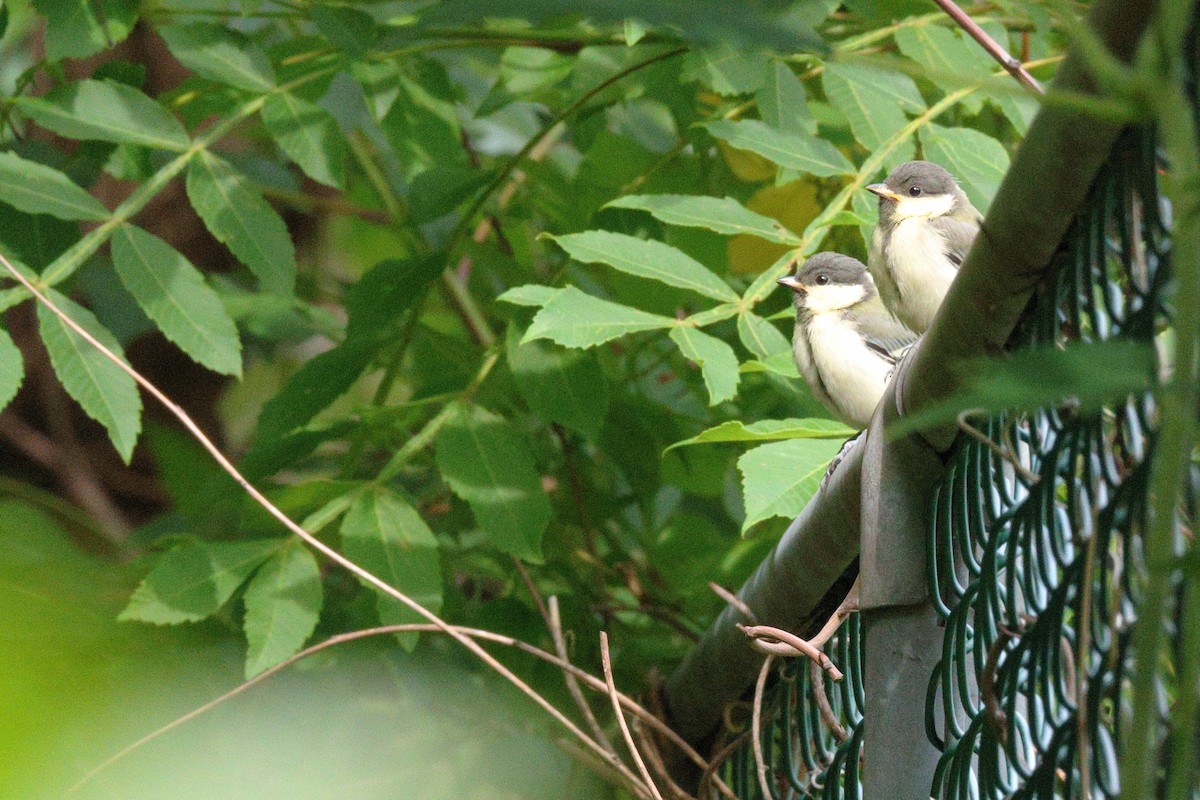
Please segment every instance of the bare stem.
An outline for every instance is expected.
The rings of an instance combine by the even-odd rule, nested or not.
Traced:
[[[600,645],[602,665],[607,689],[619,727],[643,779],[645,788],[654,800],[663,800],[662,796],[654,782],[633,738],[623,713],[613,678],[608,639],[607,635],[603,630],[600,634]]]
[[[746,617],[748,622],[754,625],[758,623],[757,616],[743,600],[735,594],[724,587],[714,582],[709,582],[708,586],[714,593],[728,604],[735,608]]]
[[[769,800],[774,797],[767,778],[767,769],[762,746],[762,706],[764,697],[766,680],[774,659],[773,655],[769,654],[765,657],[756,682],[752,710],[751,737],[757,776],[764,800]]]
[[[571,671],[565,670],[564,677],[567,687],[589,728],[598,742],[607,750],[615,756],[616,752],[579,687],[578,681]],[[564,635],[561,624],[561,619],[557,597],[552,595],[549,599],[549,608],[547,614],[547,622],[552,638],[553,645],[558,656],[564,663],[570,663]]]
[[[949,16],[1010,74],[1018,81],[1033,93],[1040,96],[1045,94],[1045,90],[1037,80],[1025,69],[1020,60],[1014,57],[988,34],[959,6],[952,0],[933,0]]]
[[[307,657],[331,647],[370,637],[410,632],[427,633],[445,633],[440,626],[427,623],[409,623],[359,630],[333,636],[296,654],[198,708],[157,729],[119,751],[91,770],[65,793],[72,794],[96,776],[144,745],[200,716]],[[606,683],[565,660],[518,639],[484,630],[460,626],[449,626],[464,636],[512,647],[566,671],[584,682],[594,692],[609,694]],[[628,696],[618,692],[617,697],[622,706],[645,724],[653,728],[678,747],[697,766],[707,769],[710,765],[700,754],[660,719]],[[724,783],[716,779],[717,788],[730,800],[737,799]],[[606,770],[612,771],[613,763],[605,758],[601,763]]]
[[[738,626],[752,641],[752,646],[758,651],[772,656],[785,657],[805,656],[822,668],[834,681],[841,681],[844,675],[825,654],[801,637],[779,628],[764,625],[746,626]]]

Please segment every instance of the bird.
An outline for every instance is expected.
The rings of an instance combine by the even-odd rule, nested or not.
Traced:
[[[879,218],[873,234],[867,263],[884,303],[900,321],[917,334],[922,334],[929,329],[940,305],[979,231],[983,218],[951,174],[939,165],[926,161],[909,161],[895,168],[884,181],[865,188],[879,197]]]
[[[821,252],[810,257],[794,274],[779,279],[778,283],[793,290],[796,316],[792,345],[794,361],[817,399],[844,423],[859,429],[867,427],[899,357],[916,340],[916,335],[895,320],[881,302],[873,280],[866,267],[855,258],[832,252]]]

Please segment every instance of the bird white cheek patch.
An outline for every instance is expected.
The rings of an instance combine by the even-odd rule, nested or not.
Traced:
[[[921,197],[902,197],[896,204],[895,215],[901,218],[932,217],[939,216],[949,213],[955,203],[955,196],[949,195],[944,195]]]
[[[860,301],[865,297],[866,293],[863,287],[859,285],[826,285],[807,287],[806,307],[813,313],[819,313],[844,309]]]

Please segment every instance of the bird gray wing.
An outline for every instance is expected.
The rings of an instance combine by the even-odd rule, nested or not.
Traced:
[[[907,349],[917,340],[919,336],[894,317],[876,296],[854,307],[853,316],[857,328],[872,349],[882,350],[893,360],[898,353]]]
[[[897,362],[897,356],[893,354],[892,350],[887,347],[885,343],[878,342],[869,338],[865,338],[864,340],[867,347],[878,355],[891,366],[895,366]]]
[[[943,239],[948,259],[957,267],[961,266],[979,230],[978,222],[968,222],[948,216],[931,218],[930,223]]]

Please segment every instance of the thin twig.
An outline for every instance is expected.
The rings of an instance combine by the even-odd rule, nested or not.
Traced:
[[[1078,655],[1076,661],[1078,667],[1074,695],[1077,731],[1079,781],[1083,798],[1092,798],[1090,768],[1090,741],[1087,735],[1088,723],[1089,662],[1092,642],[1093,588],[1097,542],[1096,530],[1099,523],[1093,512],[1093,532],[1088,542],[1083,575],[1077,638]]]
[[[849,737],[847,732],[833,711],[824,688],[824,673],[816,663],[810,663],[810,686],[813,698],[821,718],[839,743],[847,741]]]
[[[1022,477],[1030,485],[1040,482],[1040,477],[1021,464],[1015,453],[995,442],[980,430],[967,421],[970,417],[983,412],[981,408],[963,410],[957,417],[957,426],[973,438],[986,446],[998,457],[1012,466]]]
[[[833,614],[818,633],[807,642],[817,648],[822,648],[827,641],[834,635],[844,620],[851,614],[859,611],[859,598],[861,587],[861,576],[858,576],[845,597]]]
[[[423,633],[446,633],[441,627],[430,623],[408,623],[360,630],[337,635],[301,651],[198,708],[155,730],[111,756],[78,781],[66,794],[71,794],[94,777],[140,747],[198,717],[305,658],[331,647],[370,637],[412,632]],[[607,685],[602,680],[542,649],[513,637],[484,630],[460,626],[450,626],[460,634],[477,639],[511,647],[571,673],[598,693],[607,694]],[[627,695],[617,692],[622,705],[640,720],[662,734],[699,767],[707,768],[710,764],[670,727]],[[718,781],[718,787],[731,800],[737,800],[728,787]],[[605,758],[603,763],[612,764]]]
[[[600,644],[601,658],[606,685],[616,718],[623,736],[642,777],[645,787],[654,800],[663,800],[662,796],[654,782],[634,740],[624,716],[614,682],[607,633],[600,631]]]
[[[564,677],[568,690],[597,741],[608,751],[615,756],[616,751],[594,714],[582,692],[574,675],[569,670],[564,672]],[[547,623],[557,655],[564,663],[570,663],[562,627],[557,596],[550,596],[547,614]]]
[[[771,800],[774,796],[767,779],[767,769],[762,746],[761,723],[761,713],[766,681],[768,675],[774,659],[773,655],[768,654],[765,658],[756,681],[752,711],[751,736],[753,753],[755,760],[757,776],[764,800]]]
[[[772,656],[785,657],[806,656],[828,673],[833,680],[840,681],[844,678],[842,673],[824,653],[802,638],[782,629],[765,625],[747,626],[738,626],[752,641],[752,646],[757,650]]]
[[[456,629],[419,603],[335,550],[297,524],[264,495],[242,474],[184,410],[168,397],[155,385],[130,366],[53,303],[0,253],[0,262],[18,282],[70,328],[126,373],[148,393],[165,406],[185,427],[228,474],[263,508],[290,531],[323,555],[367,583],[395,599],[448,635],[529,697],[582,742],[604,758],[609,758],[609,754],[563,713],[509,669],[489,654],[476,642]],[[629,778],[636,780],[631,772]]]
[[[979,680],[980,696],[983,703],[988,721],[996,733],[999,741],[1003,744],[1007,742],[1007,715],[1002,708],[996,690],[996,675],[1000,657],[1010,640],[1019,635],[1002,625],[998,630],[998,636],[988,649],[985,666]]]
[[[719,768],[744,742],[749,735],[749,731],[743,731],[731,739],[724,747],[713,755],[704,771],[698,784],[698,795],[702,798],[706,795],[709,783],[715,783],[719,789],[725,786],[716,773]],[[738,800],[727,787],[721,792],[731,800]]]
[[[509,556],[527,591],[534,602],[543,620],[552,634],[554,630],[551,613],[523,563],[516,556]]]
[[[1045,91],[1041,84],[1025,69],[1020,60],[1014,57],[988,34],[960,7],[952,0],[933,0],[937,5],[974,39],[1008,72],[1019,82],[1036,95],[1044,95]]]
[[[697,800],[681,788],[671,777],[670,772],[663,759],[655,738],[647,733],[635,719],[631,727],[644,756],[653,768],[659,780],[663,781],[670,791],[673,800]]]
[[[714,582],[709,581],[708,585],[710,589],[729,605],[732,606],[742,613],[753,626],[759,623],[756,615],[750,607],[738,596],[722,586]]]

